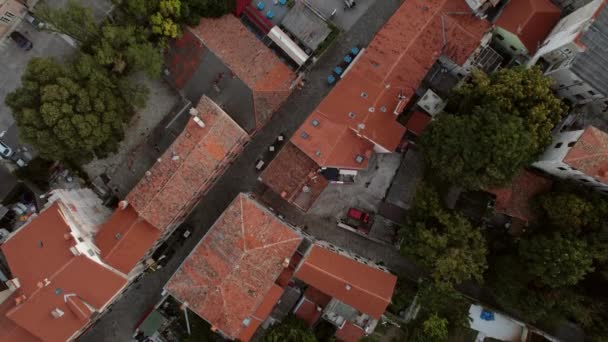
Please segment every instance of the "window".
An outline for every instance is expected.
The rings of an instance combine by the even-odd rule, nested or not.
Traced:
[[[563,167],[558,167],[559,170],[566,171],[567,169]]]
[[[512,51],[517,52],[517,50],[514,46],[510,45],[509,47]]]
[[[10,19],[9,19],[5,17],[0,17],[0,21],[7,22],[5,23],[10,23]]]
[[[568,145],[566,146],[571,147],[572,147],[577,143],[575,141],[568,143]]]
[[[497,33],[496,36],[499,40],[503,41],[505,39],[502,35]]]
[[[353,112],[349,112],[348,114],[349,118],[354,119],[356,116],[357,115]]]
[[[362,98],[367,99],[368,98],[368,94],[366,92],[362,92],[361,95]]]
[[[586,99],[584,95],[580,94],[576,94],[575,97],[576,99],[581,101]]]
[[[309,136],[308,133],[304,132],[301,132],[300,136],[302,137],[300,138],[307,139],[308,139]]]
[[[16,16],[10,12],[6,11],[8,12],[5,12],[5,16],[9,18],[13,18]]]
[[[589,95],[594,96],[596,93],[592,90],[590,90],[588,91]]]
[[[563,144],[560,142],[561,143],[557,143],[554,147],[556,148],[560,148]]]

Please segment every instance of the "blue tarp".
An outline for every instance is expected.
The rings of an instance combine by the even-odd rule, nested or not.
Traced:
[[[343,71],[344,70],[340,67],[338,66],[334,68],[334,71],[337,75],[341,75]]]
[[[352,49],[351,47],[351,52],[353,55],[357,55],[359,52],[360,51],[359,48],[355,47],[353,47]]]
[[[480,318],[487,321],[490,321],[494,320],[494,313],[490,311],[486,310],[482,310],[481,315],[480,313]]]

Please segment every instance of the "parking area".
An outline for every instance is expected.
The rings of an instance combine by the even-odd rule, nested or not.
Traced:
[[[346,8],[344,0],[307,0],[308,4],[319,12],[323,16],[326,18],[331,18],[331,20],[340,30],[348,31],[361,16],[363,16],[370,7],[376,0],[355,0],[356,5],[351,8]],[[331,15],[335,10],[335,14]]]

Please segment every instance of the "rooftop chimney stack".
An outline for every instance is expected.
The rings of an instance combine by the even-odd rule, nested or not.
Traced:
[[[64,314],[64,313],[61,309],[57,308],[56,308],[51,311],[51,315],[56,319],[57,319],[61,318]]]
[[[128,206],[128,201],[124,200],[123,200],[118,203],[118,206],[120,210],[125,210]]]
[[[204,128],[205,128],[205,123],[197,116],[196,115],[193,119],[194,121],[199,127]]]

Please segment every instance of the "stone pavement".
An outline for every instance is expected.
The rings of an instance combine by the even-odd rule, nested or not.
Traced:
[[[305,88],[293,94],[262,130],[258,132],[239,157],[198,205],[187,220],[194,228],[191,236],[169,261],[165,267],[153,273],[142,276],[137,283],[133,284],[100,320],[97,324],[81,337],[79,341],[129,341],[135,326],[143,314],[160,300],[162,288],[165,283],[217,218],[239,192],[249,192],[258,184],[257,180],[258,174],[255,169],[255,161],[267,148],[281,132],[290,136],[313,110],[330,89],[327,85],[326,77],[333,67],[352,46],[368,44],[376,33],[398,7],[401,1],[396,0],[384,0],[376,2],[360,20],[347,32],[339,36],[336,41],[313,67],[307,75],[308,82]],[[361,250],[384,250],[387,246],[365,247]],[[395,254],[391,254],[384,257],[392,259]]]

